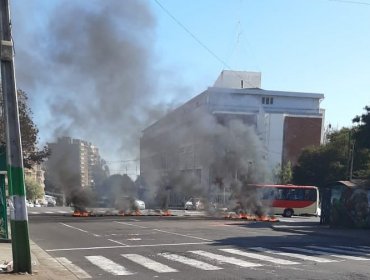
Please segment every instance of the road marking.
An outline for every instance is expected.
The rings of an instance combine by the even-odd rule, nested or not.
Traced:
[[[60,223],[60,224],[73,229],[89,234],[90,234],[96,237],[100,237],[100,235],[88,232],[88,231],[72,226],[64,223]]]
[[[129,271],[124,267],[102,256],[85,256],[86,260],[87,259],[93,264],[97,266],[103,270],[108,272],[114,275],[120,275],[118,276],[126,275],[130,275],[135,274]]]
[[[248,248],[255,251],[263,252],[271,254],[274,254],[286,256],[300,259],[312,261],[320,263],[325,263],[336,262],[338,261],[319,257],[310,256],[294,253],[290,253],[279,251],[273,250],[269,250],[265,248],[261,247],[255,247],[251,248]]]
[[[61,211],[57,211],[58,213],[65,214],[69,213],[71,212]]]
[[[359,257],[344,255],[333,254],[327,251],[321,250],[313,250],[301,248],[291,247],[282,247],[289,250],[301,252],[310,254],[323,255],[329,255],[337,258],[353,260],[370,260],[368,259]]]
[[[36,212],[32,211],[33,212],[29,212],[29,214],[37,215],[38,214],[42,214],[40,212]]]
[[[157,244],[137,245],[133,245],[111,246],[91,247],[82,247],[70,248],[52,249],[44,250],[48,252],[69,251],[90,250],[103,249],[107,249],[128,248],[134,248],[149,247],[153,247],[174,246],[178,246],[199,245],[205,245],[214,244],[214,242],[197,242],[193,243],[179,243],[161,244]]]
[[[352,250],[352,251],[341,249],[332,248],[324,247],[325,248],[318,246],[306,246],[309,248],[321,250],[329,252],[340,253],[340,254],[355,255],[362,255],[363,257],[364,253],[362,252],[356,252]],[[362,260],[366,260],[370,261],[370,259],[368,258],[362,258]]]
[[[120,256],[122,256],[132,261],[149,269],[155,271],[159,273],[164,273],[177,272],[179,271],[168,266],[155,261],[143,256],[136,254],[123,254]]]
[[[129,219],[132,221],[139,222],[141,220],[135,219]]]
[[[92,278],[88,273],[76,265],[66,258],[62,257],[59,257],[55,259],[64,266],[79,278],[81,279],[85,279]]]
[[[126,246],[128,245],[123,243],[122,243],[118,241],[110,239],[107,239],[107,240],[121,245]]]
[[[369,254],[369,250],[367,249],[362,248],[358,247],[342,246],[334,246],[334,247],[343,249],[352,250],[353,250],[365,253],[367,255]]]
[[[239,259],[232,257],[226,257],[222,255],[211,253],[200,250],[195,250],[197,251],[188,251],[191,253],[195,254],[214,260],[218,261],[222,263],[227,263],[243,267],[258,267],[263,265],[249,262]]]
[[[130,223],[124,222],[122,222],[114,221],[114,223],[122,224],[132,226],[141,228],[145,229],[149,228],[147,227],[138,225]]]
[[[176,235],[180,236],[185,237],[196,239],[202,240],[205,241],[209,241],[209,242],[213,241],[213,240],[202,238],[190,235],[175,233],[176,232],[171,232],[157,229],[153,229],[153,231],[156,231],[169,234]]]
[[[48,211],[44,212],[47,214],[54,214],[54,212]]]
[[[251,253],[243,251],[236,249],[219,249],[219,250],[233,254],[239,255],[260,260],[274,263],[278,264],[287,265],[291,265],[300,264],[297,262],[291,261],[272,257],[258,254],[254,253]]]
[[[197,260],[183,256],[175,254],[167,253],[159,253],[158,255],[163,257],[169,260],[181,263],[196,268],[203,270],[218,270],[223,269],[223,268],[216,266]]]
[[[66,227],[74,229],[85,233],[90,233],[87,231],[76,227],[63,223],[59,223],[62,225],[66,226]]]

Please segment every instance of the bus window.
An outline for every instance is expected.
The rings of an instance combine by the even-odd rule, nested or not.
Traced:
[[[309,201],[316,201],[317,199],[317,191],[313,189],[308,189],[304,190],[304,200]]]

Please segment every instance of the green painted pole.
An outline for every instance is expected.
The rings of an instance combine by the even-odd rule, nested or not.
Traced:
[[[28,226],[28,218],[26,204],[23,162],[23,153],[22,153],[18,106],[16,88],[14,65],[14,57],[13,46],[10,23],[10,13],[8,0],[0,0],[0,31],[1,43],[0,47],[1,63],[1,77],[4,106],[6,134],[8,181],[10,201],[9,203],[11,231],[13,260],[13,272],[23,272],[32,273],[31,259]]]
[[[0,243],[4,241],[7,242],[9,241],[8,223],[7,216],[7,205],[6,198],[5,179],[7,167],[6,160],[5,146],[1,145],[0,146]]]

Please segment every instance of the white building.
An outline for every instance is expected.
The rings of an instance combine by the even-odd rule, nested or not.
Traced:
[[[141,173],[144,177],[153,171],[153,167],[161,172],[169,168],[196,173],[200,178],[202,184],[208,184],[212,180],[209,168],[202,160],[202,152],[208,144],[197,142],[197,133],[189,137],[185,136],[177,137],[175,141],[171,141],[174,135],[181,135],[180,131],[184,128],[194,127],[203,121],[199,118],[201,112],[206,112],[215,117],[218,123],[225,126],[232,120],[236,119],[240,120],[246,125],[253,127],[264,147],[263,156],[271,170],[277,166],[290,161],[295,164],[300,153],[303,148],[312,145],[319,145],[322,140],[324,115],[324,110],[320,108],[320,102],[324,98],[324,94],[267,90],[261,89],[261,74],[256,72],[228,71],[223,71],[213,86],[193,98],[144,130],[141,141]]]

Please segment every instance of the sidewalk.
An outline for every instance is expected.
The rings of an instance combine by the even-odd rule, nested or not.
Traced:
[[[281,223],[272,224],[271,228],[274,230],[300,234],[314,235],[321,236],[352,239],[358,240],[363,242],[367,242],[370,244],[370,229],[360,229],[338,228],[332,228],[326,225],[320,225],[319,223],[307,222],[288,223],[280,222]]]
[[[38,246],[34,242],[30,241],[31,252],[32,266],[32,275],[25,274],[9,273],[4,273],[0,272],[0,280],[18,280],[22,279],[53,280],[78,280],[78,278]],[[4,264],[4,262],[8,262],[12,260],[12,250],[11,243],[0,243],[0,264]]]

